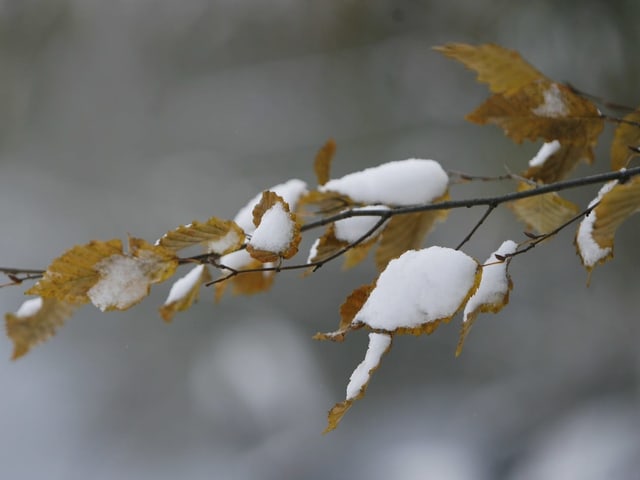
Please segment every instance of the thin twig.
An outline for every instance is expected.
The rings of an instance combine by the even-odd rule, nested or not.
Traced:
[[[498,204],[490,204],[487,209],[479,220],[472,229],[465,237],[455,249],[456,250],[460,250],[471,238],[492,212],[497,208]]]
[[[580,96],[588,99],[598,104],[610,109],[614,110],[625,111],[629,113],[636,111],[636,109],[628,106],[608,101],[600,97],[580,90],[570,83],[566,82],[565,81],[565,85],[574,93]]]

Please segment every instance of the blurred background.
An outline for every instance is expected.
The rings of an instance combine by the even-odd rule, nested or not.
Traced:
[[[637,271],[640,230],[631,221],[618,232],[615,260],[595,270],[589,289],[569,230],[511,263],[514,292],[501,314],[480,316],[460,358],[454,358],[459,318],[428,337],[397,338],[363,399],[345,417],[338,430],[322,437],[328,408],[343,398],[348,378],[366,351],[366,334],[352,335],[344,344],[316,343],[310,336],[337,326],[339,306],[350,291],[375,277],[371,262],[344,273],[337,262],[302,280],[297,273],[282,273],[270,293],[252,297],[228,297],[214,305],[212,291],[203,290],[199,304],[166,326],[157,313],[170,285],[156,286],[146,302],[127,312],[103,314],[90,306],[81,309],[55,338],[12,363],[10,341],[0,338],[0,479],[280,479],[285,478],[450,479],[638,479],[640,474],[640,366]],[[40,269],[72,245],[133,234],[151,241],[178,225],[214,216],[229,218],[259,191],[294,177],[313,183],[312,164],[315,151],[331,136],[338,142],[335,177],[387,161],[416,157],[437,159],[446,168],[490,176],[523,169],[539,145],[513,145],[497,128],[472,126],[462,119],[489,93],[470,71],[430,50],[445,42],[496,43],[516,50],[549,76],[618,103],[639,104],[638,2],[564,1],[436,0],[242,0],[0,0],[0,265]],[[465,249],[482,261],[505,239],[523,240],[522,227],[502,208],[485,223]],[[457,211],[428,238],[429,245],[457,246],[483,211]],[[467,198],[513,190],[510,184],[470,184],[453,187],[453,198]],[[23,300],[21,287],[0,290],[0,311],[16,311]],[[577,175],[608,170],[608,127],[594,167],[580,166]],[[565,196],[584,205],[597,192],[597,185]]]

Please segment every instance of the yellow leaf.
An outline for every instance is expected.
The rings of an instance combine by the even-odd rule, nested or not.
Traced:
[[[336,144],[333,139],[329,139],[325,144],[318,152],[315,158],[314,165],[314,169],[317,179],[319,185],[324,185],[330,178],[330,171],[331,163],[335,154],[336,148]]]
[[[176,251],[199,244],[206,245],[208,252],[223,255],[239,249],[243,245],[245,238],[245,232],[234,221],[228,220],[222,220],[215,217],[212,217],[205,222],[194,221],[188,225],[180,226],[175,229],[168,232],[158,240],[157,244],[166,248]]]
[[[375,287],[375,282],[364,285],[354,290],[347,298],[340,308],[341,320],[337,331],[325,333],[318,332],[313,338],[317,340],[328,340],[342,342],[346,334],[353,329],[352,323],[355,316],[361,309],[372,291]]]
[[[568,176],[581,160],[591,165],[594,159],[592,147],[581,145],[567,144],[569,145],[561,145],[559,149],[554,153],[540,166],[532,166],[523,173],[524,177],[540,183],[548,184],[562,180]]]
[[[604,262],[613,257],[614,236],[621,224],[640,209],[640,177],[634,177],[625,183],[610,182],[603,187],[591,205],[599,202],[593,211],[583,219],[578,229],[576,237],[576,245],[584,266],[590,271],[596,265]]]
[[[346,400],[335,405],[330,411],[328,415],[328,424],[324,433],[334,430],[338,425],[344,415],[355,401],[362,398],[364,396],[373,372],[379,368],[382,356],[390,350],[392,343],[392,336],[388,334],[369,333],[369,345],[364,359],[356,368],[352,374],[347,389],[346,396]]]
[[[220,301],[228,285],[232,285],[232,293],[238,295],[249,295],[259,293],[266,291],[272,286],[275,275],[274,271],[251,271],[244,273],[243,270],[250,270],[259,269],[265,266],[263,263],[251,257],[246,250],[238,250],[222,257],[219,264],[229,267],[230,271],[237,271],[242,272],[214,285],[216,302]]]
[[[307,193],[299,200],[297,208],[297,214],[305,216],[316,215],[320,215],[327,216],[336,214],[348,208],[358,205],[347,196],[337,192],[312,190]]]
[[[516,52],[494,44],[487,44],[476,46],[458,43],[453,43],[434,48],[436,50],[451,58],[458,60],[468,68],[478,73],[478,81],[489,84],[490,90],[495,93],[503,93],[508,95],[537,80],[545,78],[541,73],[528,63]]]
[[[639,156],[638,152],[631,151],[628,147],[636,147],[640,146],[640,128],[637,124],[640,120],[640,111],[634,111],[624,117],[623,122],[618,125],[615,131],[611,149],[611,166],[612,170],[618,170],[627,166],[629,161],[634,157]],[[624,122],[635,122],[636,125]]]
[[[532,230],[539,234],[549,233],[572,218],[578,213],[579,209],[575,204],[563,198],[555,192],[534,196],[513,201],[508,203],[508,207],[512,210],[518,219],[526,224],[528,230]],[[518,191],[526,191],[536,187],[521,181],[518,187]]]
[[[55,298],[63,302],[74,304],[83,304],[89,302],[88,292],[101,277],[95,265],[114,255],[122,255],[122,242],[118,239],[114,239],[104,242],[95,240],[86,245],[75,246],[53,261],[44,274],[42,279],[24,293],[28,295],[36,295],[48,298]]]
[[[314,252],[309,259],[309,263],[321,261],[328,258],[349,247],[349,250],[344,251],[343,255],[344,259],[343,268],[347,269],[355,266],[364,260],[372,246],[374,245],[377,239],[376,235],[366,241],[350,247],[351,244],[347,241],[336,238],[336,229],[335,224],[330,224],[323,236],[318,239],[314,246]]]
[[[391,260],[400,256],[406,251],[414,249],[419,249],[422,245],[426,236],[433,228],[437,222],[442,222],[448,217],[448,210],[435,210],[401,215],[397,215],[392,217],[382,232],[380,241],[375,253],[375,260],[378,270],[382,271]],[[442,201],[448,199],[448,195],[437,200]]]
[[[164,305],[159,310],[161,315],[165,322],[171,322],[175,314],[179,311],[186,311],[198,299],[200,288],[203,284],[213,280],[205,265],[198,265],[192,269],[189,273],[175,282]]]
[[[17,313],[9,313],[5,314],[7,336],[12,340],[14,347],[12,359],[16,359],[24,355],[34,346],[45,341],[56,333],[57,329],[72,315],[74,307],[68,303],[59,301],[55,299],[45,299],[38,297],[24,302]]]
[[[295,214],[290,212],[288,204],[278,195],[270,191],[264,191],[260,201],[253,210],[253,222],[256,227],[246,248],[247,252],[254,258],[262,262],[274,262],[293,257],[297,253],[299,244],[301,240],[300,229],[300,224]]]

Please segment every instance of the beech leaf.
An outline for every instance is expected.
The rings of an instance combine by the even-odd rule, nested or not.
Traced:
[[[594,158],[593,151],[590,146],[570,144],[562,145],[540,164],[530,162],[530,166],[523,174],[524,177],[540,183],[549,184],[565,179],[581,161],[592,165]]]
[[[16,313],[9,313],[5,314],[6,326],[6,331],[14,346],[12,357],[13,361],[26,354],[34,346],[45,341],[56,333],[57,331],[72,314],[75,307],[68,303],[51,298],[36,297],[25,301]]]
[[[314,169],[317,179],[318,185],[324,185],[330,178],[331,163],[335,154],[336,148],[336,144],[333,139],[329,139],[316,155],[314,163]]]
[[[245,232],[234,221],[228,220],[222,220],[215,217],[212,217],[205,222],[194,221],[188,225],[180,226],[175,229],[168,232],[155,243],[158,245],[176,251],[196,245],[202,245],[206,246],[208,252],[223,255],[239,249],[243,245],[245,238]]]
[[[272,286],[275,275],[275,271],[248,271],[231,277],[214,285],[215,291],[215,300],[219,301],[222,297],[228,285],[232,285],[232,293],[236,294],[245,295],[260,293],[266,291]],[[245,249],[230,253],[220,258],[220,265],[227,268],[229,272],[241,272],[244,270],[250,270],[259,269],[267,265],[253,258]],[[223,272],[226,268],[222,268]]]
[[[638,124],[640,121],[640,111],[637,110],[630,113],[623,118],[623,122],[620,123],[615,130],[611,148],[611,166],[612,170],[618,170],[627,166],[631,159],[639,155],[639,153],[631,150],[629,147],[636,147],[640,145],[640,127]]]
[[[526,224],[526,229],[533,230],[539,234],[549,233],[572,218],[579,212],[579,208],[573,203],[563,198],[555,192],[524,198],[510,202],[507,205],[514,213],[519,220]],[[527,191],[536,187],[525,182],[519,182],[518,191]]]
[[[186,275],[177,280],[173,285],[167,299],[164,304],[159,310],[161,315],[165,322],[171,322],[175,314],[179,311],[186,311],[196,301],[199,295],[200,287],[213,279],[205,265],[197,265]]]

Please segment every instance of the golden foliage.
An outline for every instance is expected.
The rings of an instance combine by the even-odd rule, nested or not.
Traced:
[[[25,315],[20,313],[9,313],[5,314],[7,336],[12,340],[14,347],[12,357],[13,361],[26,354],[34,346],[45,341],[56,333],[58,328],[72,315],[74,308],[71,304],[54,299],[37,297],[26,302],[35,302],[36,309]]]
[[[176,251],[196,245],[205,245],[208,252],[223,255],[239,249],[244,244],[245,234],[241,227],[231,220],[223,220],[216,217],[211,217],[205,222],[194,221],[188,225],[180,226],[175,229],[168,232],[157,241],[158,245]]]
[[[540,183],[547,184],[556,182],[565,179],[581,161],[591,164],[593,163],[594,157],[592,148],[583,145],[567,144],[561,146],[558,151],[553,154],[540,166],[533,166],[527,169],[523,174],[524,177]]]
[[[329,181],[330,177],[330,173],[331,163],[335,154],[336,148],[336,144],[333,139],[329,139],[325,144],[318,152],[315,158],[314,165],[314,169],[317,179],[318,185],[323,185]]]
[[[342,342],[346,334],[353,329],[352,322],[355,316],[360,310],[375,287],[375,282],[364,285],[354,290],[347,298],[340,307],[341,320],[337,331],[325,333],[317,333],[313,338],[317,340],[328,340]]]
[[[211,274],[205,265],[198,265],[192,272],[196,269],[201,269],[198,278],[189,285],[185,295],[179,297],[161,306],[159,310],[161,316],[165,322],[171,322],[173,318],[178,311],[184,311],[190,308],[194,302],[196,302],[198,298],[200,289],[202,285],[212,280]],[[188,281],[187,276],[185,276],[178,280],[174,285],[174,288],[180,281]]]
[[[214,285],[216,302],[220,301],[228,286],[231,285],[233,295],[250,295],[264,292],[270,289],[275,279],[275,271],[250,271],[241,273],[219,282]],[[255,259],[250,259],[246,264],[241,267],[241,270],[252,270],[264,267],[263,263]]]
[[[640,146],[640,118],[640,111],[637,110],[630,113],[624,117],[622,122],[618,125],[615,131],[611,147],[611,166],[612,170],[618,170],[627,166],[630,160],[634,157],[639,156],[638,152],[631,151],[629,147],[636,147]]]
[[[529,197],[509,202],[508,206],[514,213],[519,220],[526,224],[528,229],[539,234],[549,233],[572,218],[578,213],[579,209],[575,204],[563,198],[555,192]],[[529,190],[535,187],[525,182],[520,182],[518,189],[519,192]]]

